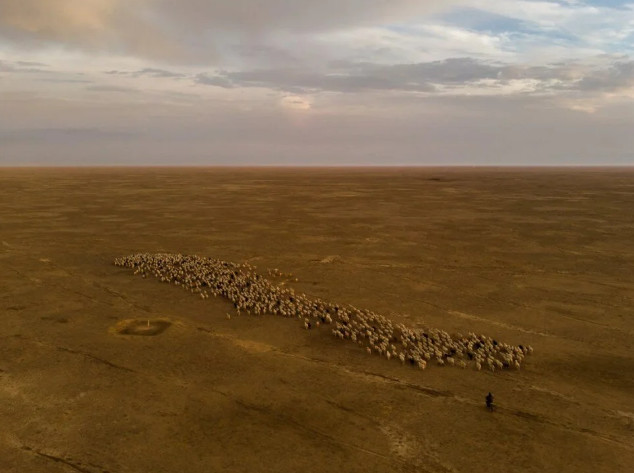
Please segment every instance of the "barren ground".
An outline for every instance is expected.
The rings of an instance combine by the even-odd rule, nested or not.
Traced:
[[[625,472],[634,470],[634,171],[619,169],[391,169],[378,170],[152,169],[2,169],[0,178],[0,472],[72,473],[203,472],[223,471],[244,472]],[[177,288],[114,266],[113,258],[137,252],[174,252],[203,255],[293,273],[300,282],[287,283],[311,296],[373,309],[403,323],[486,334],[511,344],[531,344],[535,350],[519,371],[490,372],[431,366],[425,372],[365,353],[357,345],[334,338],[327,328],[305,331],[300,321],[270,316],[226,316],[232,306],[222,299],[203,300]],[[154,336],[119,335],[114,327],[127,319],[168,321],[173,324]],[[494,393],[498,410],[490,414],[483,406],[488,390]]]

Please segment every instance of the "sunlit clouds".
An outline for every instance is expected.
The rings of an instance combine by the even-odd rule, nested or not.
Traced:
[[[0,164],[585,164],[634,164],[634,70],[634,2],[499,0],[453,1],[375,0],[305,1],[113,0],[3,0],[0,11]]]
[[[307,99],[294,95],[289,95],[282,98],[280,102],[283,108],[291,110],[295,110],[306,111],[311,109],[311,104]]]

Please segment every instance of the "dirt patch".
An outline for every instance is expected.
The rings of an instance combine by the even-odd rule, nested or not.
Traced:
[[[148,336],[154,336],[162,334],[165,330],[171,326],[172,322],[162,319],[132,319],[118,322],[113,329],[115,333],[123,335]]]

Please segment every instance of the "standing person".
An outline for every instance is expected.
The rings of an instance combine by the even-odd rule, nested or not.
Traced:
[[[493,400],[494,398],[491,392],[489,392],[485,399],[486,401],[486,407],[491,411],[493,411]]]

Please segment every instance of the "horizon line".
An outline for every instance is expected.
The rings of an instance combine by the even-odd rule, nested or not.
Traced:
[[[630,168],[634,167],[634,162],[630,164],[612,164],[577,163],[569,164],[440,164],[344,164],[340,165],[326,164],[21,164],[17,165],[11,164],[0,164],[0,169],[58,169],[71,168],[100,169],[126,168],[135,169],[158,168],[162,169],[167,168],[207,168],[212,169],[216,168],[225,169],[255,169],[259,168],[268,169],[368,169],[376,168],[395,169],[422,168],[420,169],[439,168],[523,168],[528,169],[551,168]]]

